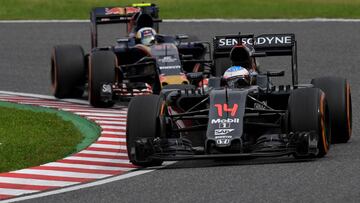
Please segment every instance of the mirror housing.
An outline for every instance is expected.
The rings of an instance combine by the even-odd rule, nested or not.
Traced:
[[[201,72],[189,72],[191,73],[187,73],[186,75],[189,80],[201,80],[203,77],[203,73]]]
[[[268,77],[280,77],[285,75],[285,71],[283,70],[279,71],[267,71],[266,74]]]
[[[124,43],[128,43],[129,41],[129,39],[127,38],[120,38],[116,40],[118,44],[119,43],[121,44]]]
[[[184,40],[189,38],[189,36],[184,34],[179,34],[181,35],[176,35],[176,39],[179,40]]]

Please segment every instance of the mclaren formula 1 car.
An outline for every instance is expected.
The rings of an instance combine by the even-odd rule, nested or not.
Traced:
[[[220,77],[210,78],[206,87],[195,89],[167,89],[162,91],[160,95],[141,96],[133,99],[129,105],[127,121],[127,147],[130,160],[134,165],[147,166],[161,165],[164,160],[177,160],[234,157],[260,157],[293,155],[297,158],[312,158],[325,156],[330,148],[331,143],[347,142],[350,138],[352,126],[352,116],[350,86],[346,79],[338,77],[325,77],[312,79],[310,84],[299,84],[297,70],[297,52],[295,34],[266,34],[258,36],[236,35],[218,36],[214,38],[214,60],[225,59],[236,65],[244,67],[248,70],[257,68],[257,57],[286,56],[291,56],[292,84],[275,86],[271,79],[285,75],[283,71],[264,71],[256,70],[258,74],[249,79],[246,75],[238,77],[231,81],[222,76],[228,67],[217,66],[215,71]]]
[[[77,45],[66,45],[54,46],[51,59],[51,78],[54,96],[58,98],[80,97],[87,89],[90,104],[96,107],[109,107],[118,99],[130,98],[135,95],[152,93],[158,94],[162,88],[167,85],[177,85],[190,83],[186,73],[200,70],[199,67],[204,67],[204,64],[211,66],[211,60],[204,60],[205,54],[210,52],[210,43],[202,42],[189,42],[186,35],[169,36],[156,34],[159,29],[159,24],[158,9],[156,5],[152,4],[135,4],[130,7],[103,7],[93,9],[91,13],[91,36],[92,48],[90,54],[85,54],[81,46]],[[115,46],[105,47],[98,47],[98,25],[103,24],[111,24],[114,23],[127,23],[127,37],[118,39]],[[145,45],[141,43],[137,37],[140,30],[145,30],[144,33],[140,33],[140,37],[144,34],[151,34],[153,43]],[[147,28],[150,32],[145,33]]]

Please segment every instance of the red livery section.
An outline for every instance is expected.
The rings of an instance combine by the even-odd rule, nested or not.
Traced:
[[[238,104],[234,104],[232,108],[228,107],[228,104],[224,103],[226,104],[215,104],[214,106],[217,108],[218,116],[221,117],[223,116],[223,112],[230,112],[231,114],[231,116],[235,116],[238,108]]]
[[[61,101],[13,95],[0,94],[0,101],[4,101],[22,104],[32,105],[53,108],[74,113],[98,124],[103,129],[98,140],[85,149],[69,157],[51,163],[47,163],[40,166],[23,169],[6,173],[0,173],[0,200],[17,197],[23,195],[74,185],[125,173],[137,168],[129,162],[126,147],[126,119],[127,109],[124,107],[117,107],[110,109],[100,109],[91,107],[87,105],[72,103]]]

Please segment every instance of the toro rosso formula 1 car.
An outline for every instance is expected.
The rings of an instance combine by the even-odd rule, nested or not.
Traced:
[[[187,84],[191,83],[186,73],[200,70],[199,67],[204,67],[204,64],[211,66],[211,60],[204,60],[204,56],[210,49],[210,43],[202,42],[185,42],[187,35],[166,36],[157,34],[159,27],[158,8],[153,4],[135,4],[130,7],[103,7],[93,9],[91,13],[91,36],[92,48],[90,53],[85,55],[81,46],[77,45],[65,45],[55,46],[52,53],[51,62],[51,78],[54,96],[59,98],[78,97],[82,96],[85,90],[88,90],[88,95],[90,104],[96,107],[111,107],[116,99],[122,99],[140,94],[147,94],[151,93],[158,94],[163,87],[167,85],[174,85]],[[103,24],[111,24],[114,23],[127,23],[127,38],[118,39],[115,46],[105,47],[98,47],[98,25]]]
[[[299,84],[297,72],[297,53],[295,34],[266,34],[258,36],[237,35],[218,36],[214,38],[214,60],[228,60],[235,65],[230,68],[217,66],[215,71],[220,77],[210,78],[206,87],[195,89],[163,89],[160,95],[140,96],[132,99],[129,105],[127,121],[127,147],[130,160],[134,165],[147,166],[161,165],[163,161],[231,157],[260,157],[293,155],[297,158],[307,158],[322,157],[326,155],[332,143],[347,142],[351,136],[352,118],[350,86],[346,79],[337,77],[325,77],[312,79],[310,84]],[[271,78],[283,76],[285,71],[261,71],[257,69],[257,57],[270,57],[272,56],[291,56],[292,84],[276,86],[271,82]],[[245,74],[255,70],[257,74]],[[242,72],[236,76],[235,72]]]

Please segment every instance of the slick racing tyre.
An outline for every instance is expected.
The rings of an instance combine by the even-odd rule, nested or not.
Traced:
[[[89,101],[92,106],[97,107],[110,107],[114,105],[113,101],[103,101],[101,95],[101,89],[103,84],[113,84],[115,80],[116,56],[112,51],[97,51],[90,54],[89,73]]]
[[[138,154],[135,155],[135,146],[136,140],[143,138],[153,138],[157,137],[160,133],[160,121],[159,117],[163,103],[160,96],[156,95],[148,95],[146,96],[139,96],[132,98],[131,102],[129,103],[127,119],[127,130],[126,135],[127,149],[130,162],[136,165],[144,167],[153,166],[158,166],[162,164],[162,160],[156,160],[148,158],[146,153],[141,155],[141,161],[136,158],[140,155]]]
[[[314,86],[321,89],[326,95],[329,108],[331,123],[331,127],[332,143],[346,143],[350,139],[352,131],[352,108],[351,97],[350,86],[346,79],[338,77],[324,77],[320,78],[314,78],[311,82]]]
[[[291,94],[289,98],[288,105],[289,131],[294,133],[299,132],[312,132],[317,134],[317,138],[318,144],[317,143],[318,152],[317,157],[322,157],[326,155],[330,147],[330,141],[331,137],[330,126],[329,114],[326,97],[324,92],[317,88],[306,88],[294,90]]]
[[[84,91],[85,79],[86,71],[85,67],[85,63],[84,52],[81,46],[75,45],[62,45],[53,47],[51,58],[51,77],[52,91],[54,96],[58,98],[72,98],[81,97]]]

